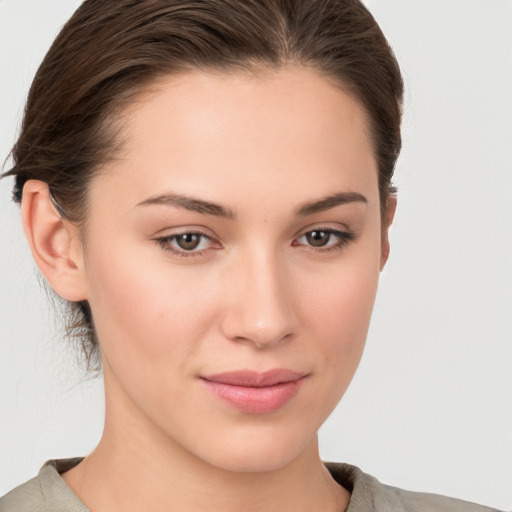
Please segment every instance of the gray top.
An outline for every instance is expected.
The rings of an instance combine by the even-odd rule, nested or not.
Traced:
[[[327,467],[336,481],[352,492],[347,512],[497,512],[497,510],[463,501],[438,495],[406,491],[382,484],[375,478],[362,472],[359,468],[346,464],[326,463]],[[60,475],[80,462],[81,458],[48,461],[41,469],[38,476],[16,488],[0,499],[0,512],[89,512],[88,508],[80,501]]]

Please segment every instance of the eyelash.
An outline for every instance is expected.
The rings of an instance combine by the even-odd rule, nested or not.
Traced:
[[[339,238],[338,242],[331,245],[322,247],[306,246],[310,250],[316,253],[326,253],[340,250],[351,243],[355,241],[357,237],[355,233],[347,231],[342,231],[331,228],[326,228],[318,227],[304,232],[292,242],[292,246],[301,246],[295,240],[299,239],[307,235],[316,231],[322,232],[331,236],[335,236]],[[154,241],[164,249],[174,255],[182,258],[203,256],[210,248],[197,251],[178,250],[169,245],[180,236],[187,235],[195,235],[207,240],[214,241],[212,237],[200,231],[185,231],[180,233],[175,233],[168,236],[157,238]]]

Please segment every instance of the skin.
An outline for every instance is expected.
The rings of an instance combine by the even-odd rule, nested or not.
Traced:
[[[126,113],[124,151],[91,182],[85,248],[75,227],[57,217],[44,182],[30,181],[24,186],[23,224],[36,262],[55,291],[68,300],[89,300],[98,335],[104,368],[106,411],[104,435],[95,451],[62,477],[91,510],[188,510],[345,510],[350,494],[332,479],[319,458],[317,431],[348,388],[363,351],[380,272],[388,256],[387,230],[396,205],[391,199],[383,232],[380,214],[376,163],[364,113],[357,102],[309,68],[289,66],[260,75],[195,72],[161,81]],[[249,414],[221,401],[204,386],[201,376],[238,369],[266,370],[283,367],[307,374],[296,396],[278,410],[267,414]],[[221,205],[233,218],[198,212],[154,198],[175,193]],[[300,207],[340,193],[357,193],[365,198],[297,216]],[[185,257],[173,235],[192,231],[207,234],[193,254]],[[330,234],[324,247],[312,246],[310,233],[316,229],[348,232],[350,240]]]

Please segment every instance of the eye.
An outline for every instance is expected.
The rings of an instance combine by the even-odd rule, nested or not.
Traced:
[[[330,241],[332,237],[332,233],[326,231],[318,230],[317,230],[306,233],[304,236],[308,243],[309,244],[316,247],[326,246]]]
[[[318,229],[311,230],[301,235],[293,245],[302,245],[321,251],[327,251],[339,249],[355,240],[355,234],[347,231],[343,231],[330,228],[316,228]]]
[[[165,249],[176,255],[183,257],[196,256],[201,255],[206,251],[215,245],[213,239],[204,233],[193,231],[187,232],[177,233],[155,239],[155,241]]]

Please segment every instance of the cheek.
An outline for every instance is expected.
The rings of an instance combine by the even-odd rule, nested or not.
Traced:
[[[91,308],[99,340],[103,350],[125,364],[133,364],[141,369],[140,361],[146,361],[153,367],[169,361],[176,363],[178,353],[191,352],[205,335],[209,327],[209,319],[215,316],[215,301],[211,296],[213,292],[211,287],[204,286],[200,294],[195,285],[194,276],[186,268],[184,272],[172,272],[172,267],[164,260],[156,264],[148,263],[147,252],[132,251],[127,257],[126,252],[110,247],[107,255],[103,250],[94,251],[94,260],[90,262],[89,293]]]
[[[331,294],[326,294],[323,301],[317,301],[312,306],[312,312],[316,307],[317,329],[317,342],[322,348],[322,354],[325,359],[323,363],[332,369],[332,377],[337,382],[348,384],[359,363],[365,343],[374,302],[376,286],[376,280],[362,280],[353,278],[341,280]]]
[[[357,368],[364,348],[375,298],[379,276],[379,264],[378,251],[368,251],[341,262],[337,270],[321,280],[303,281],[305,302],[303,307],[304,317],[308,319],[310,332],[314,333],[316,356],[320,358],[319,366],[324,370],[324,384],[328,390],[325,395],[328,403],[324,404],[327,409],[334,407],[348,386]]]
[[[321,339],[339,340],[339,346],[346,345],[351,345],[351,341],[356,344],[365,338],[368,328],[377,288],[379,276],[379,258],[378,251],[353,251],[349,257],[336,263],[322,275],[312,275],[307,279],[301,278],[301,293],[305,300],[303,308],[304,316],[314,323],[318,329],[324,331],[325,337]]]

